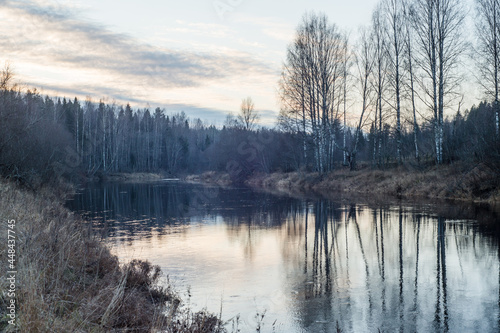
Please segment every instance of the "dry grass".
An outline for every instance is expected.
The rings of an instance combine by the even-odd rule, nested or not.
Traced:
[[[483,164],[470,167],[464,165],[432,166],[421,170],[412,168],[408,166],[384,170],[365,168],[361,170],[351,171],[344,169],[339,169],[327,174],[293,172],[289,173],[276,173],[268,175],[256,175],[246,182],[250,187],[276,189],[288,192],[333,192],[398,197],[396,198],[431,198],[494,202],[500,200],[500,177],[496,172]]]
[[[232,184],[231,178],[229,174],[225,173],[217,172],[213,171],[209,171],[203,173],[199,175],[190,175],[185,178],[185,181],[192,183],[197,183],[210,184],[222,186],[228,186]]]
[[[159,181],[165,178],[161,174],[155,173],[111,173],[105,174],[97,178],[110,182],[144,182]]]
[[[125,265],[120,265],[116,257],[91,234],[83,221],[62,206],[58,191],[45,189],[36,194],[21,190],[12,184],[0,180],[0,218],[3,222],[0,240],[0,257],[2,261],[2,275],[7,273],[7,243],[6,220],[16,219],[17,253],[17,332],[150,332],[160,330],[170,332],[215,332],[222,331],[219,318],[206,312],[192,313],[189,308],[183,307],[180,299],[170,287],[161,287],[157,284],[161,271],[147,262],[135,260]],[[0,298],[0,331],[15,331],[12,326],[7,324],[6,307],[8,299],[4,293]],[[7,290],[7,280],[2,276],[0,283],[2,290]]]

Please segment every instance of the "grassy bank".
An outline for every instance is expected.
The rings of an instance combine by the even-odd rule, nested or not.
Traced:
[[[14,298],[5,293],[0,296],[0,331],[37,332],[150,332],[160,330],[168,332],[217,332],[222,330],[220,318],[202,311],[194,313],[183,305],[182,301],[169,286],[159,286],[158,281],[161,274],[160,269],[147,262],[135,260],[126,264],[120,264],[116,256],[112,255],[108,249],[92,235],[86,223],[62,206],[62,197],[67,190],[42,189],[35,193],[23,190],[8,182],[0,181],[0,217],[2,224],[0,242],[0,254],[2,269],[1,289],[5,291],[14,286],[6,279],[9,254],[7,221],[16,221],[12,229],[15,233],[15,264],[16,276]],[[15,298],[15,327],[9,324],[13,317],[11,311],[6,308]]]
[[[422,170],[406,167],[402,167],[386,170],[376,170],[369,168],[353,171],[343,169],[322,175],[315,173],[276,173],[268,175],[257,175],[246,181],[247,185],[254,187],[296,191],[336,192],[367,195],[385,196],[401,198],[442,199],[449,199],[475,201],[488,201],[495,202],[500,200],[500,179],[498,174],[490,168],[484,165],[469,167],[462,165],[449,165],[437,167],[429,167]]]
[[[447,199],[490,202],[498,202],[500,198],[500,175],[493,169],[483,164],[470,166],[455,164],[457,165],[435,166],[420,168],[405,166],[383,170],[374,169],[367,167],[354,171],[342,168],[326,174],[301,172],[260,174],[254,175],[245,181],[246,185],[256,188],[291,193],[316,193],[320,194],[337,193],[411,199]],[[203,174],[199,176],[191,176],[188,180],[206,183],[219,184],[221,179],[229,180],[228,174],[212,173]]]
[[[137,182],[144,182],[159,181],[165,178],[165,177],[158,173],[107,173],[97,177],[97,180],[100,180],[108,182],[130,182],[128,183]]]
[[[222,173],[213,171],[209,171],[198,175],[190,175],[185,178],[185,181],[193,183],[197,183],[212,184],[222,186],[228,186],[232,185],[232,181],[230,175],[226,173]]]

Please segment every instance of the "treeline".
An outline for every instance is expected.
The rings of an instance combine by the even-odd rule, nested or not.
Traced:
[[[279,142],[285,142],[286,133],[265,129],[252,130],[235,119],[222,128],[204,124],[200,119],[188,119],[183,112],[167,115],[163,109],[132,109],[130,105],[120,106],[102,102],[95,103],[89,99],[82,103],[76,98],[72,99],[43,97],[34,89],[23,93],[19,87],[6,84],[0,91],[0,171],[3,176],[31,186],[52,181],[62,177],[70,178],[99,176],[116,172],[159,172],[176,175],[214,170],[231,170],[235,178],[240,178],[256,170],[269,171],[279,168],[289,169],[286,161],[280,161]],[[3,76],[11,75],[8,69],[3,71]]]
[[[468,37],[475,38],[471,59],[475,64],[479,83],[491,104],[492,112],[480,107],[489,116],[488,120],[494,127],[494,132],[487,132],[500,143],[500,108],[499,99],[500,31],[499,27],[500,7],[495,0],[476,0],[477,28],[473,36],[468,36],[465,30],[467,9],[461,0],[381,0],[374,10],[370,24],[360,30],[356,41],[351,41],[348,34],[329,21],[326,15],[311,13],[304,16],[287,51],[279,87],[282,108],[279,121],[281,128],[296,134],[301,139],[302,167],[311,164],[317,172],[327,172],[335,168],[339,161],[354,168],[358,159],[370,160],[374,166],[383,167],[389,158],[400,164],[412,157],[417,161],[432,158],[437,165],[457,157],[451,151],[459,141],[451,138],[458,125],[444,116],[460,113],[465,97],[461,88],[466,72],[464,64],[471,44],[467,42]],[[367,131],[371,142],[371,152],[363,151],[362,142]],[[482,142],[498,152],[498,144],[491,146],[492,139]],[[343,152],[341,158],[336,157],[337,151]],[[353,133],[351,141],[349,131]]]
[[[102,102],[96,103],[88,100],[81,104],[75,97],[72,101],[43,97],[36,91],[21,92],[16,86],[0,90],[0,171],[3,176],[31,186],[52,181],[61,177],[97,176],[115,172],[160,172],[174,175],[212,171],[228,172],[233,181],[242,181],[255,173],[285,172],[298,170],[315,171],[317,166],[314,158],[308,158],[317,152],[313,135],[304,140],[302,133],[287,132],[281,129],[249,128],[235,118],[229,117],[222,128],[204,124],[200,119],[189,120],[184,113],[166,115],[164,110],[157,108],[152,113],[147,109],[134,110],[128,105],[123,107]],[[500,156],[495,134],[494,105],[482,103],[463,114],[459,112],[452,118],[446,119],[443,125],[444,131],[443,154],[445,164],[455,161],[484,162],[499,166]],[[356,139],[356,129],[348,127],[345,132],[339,123],[335,121],[331,135],[341,143],[345,134],[347,145],[358,139],[358,159],[370,165],[375,151],[381,151],[381,166],[397,164],[396,156],[397,138],[393,127],[386,123],[380,136],[373,127],[368,133],[362,132]],[[432,122],[423,122],[418,135],[419,148],[422,160],[434,158],[434,135]],[[411,125],[401,127],[401,155],[404,161],[414,162],[414,139]],[[333,168],[342,167],[344,150],[334,149],[331,155]]]

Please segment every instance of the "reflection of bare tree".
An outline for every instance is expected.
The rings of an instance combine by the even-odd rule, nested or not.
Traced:
[[[420,214],[412,214],[412,218],[416,223],[416,257],[415,264],[414,291],[414,295],[412,312],[414,313],[413,320],[414,321],[416,321],[417,310],[418,304],[418,276],[420,248],[420,230],[421,218]]]
[[[370,320],[373,315],[373,305],[372,294],[370,286],[370,271],[368,262],[363,244],[360,230],[357,218],[356,210],[356,206],[352,203],[349,211],[349,215],[348,219],[352,219],[355,225],[361,253],[365,267],[365,282],[369,305],[368,310],[369,308]]]
[[[404,285],[404,276],[403,253],[403,215],[401,206],[400,205],[398,214],[399,236],[399,312],[400,328],[400,332],[404,331],[403,321],[404,323],[404,312],[405,314],[404,306],[405,308],[403,291]]]
[[[445,241],[445,227],[444,218],[438,216],[437,235],[437,240],[436,259],[437,257],[436,280],[437,289],[436,304],[435,317],[434,321],[437,329],[441,331],[447,332],[449,331],[448,314],[447,289],[446,268]]]
[[[383,215],[382,209],[380,209],[380,232],[381,254],[381,270],[382,292],[382,312],[385,313],[386,309],[386,293],[385,274],[385,264],[384,243],[384,233],[383,218],[382,213]],[[374,221],[375,223],[373,224],[377,225],[376,221]]]
[[[471,224],[445,222],[445,218],[432,216],[400,205],[397,209],[380,208],[368,210],[354,204],[329,210],[329,202],[317,201],[310,213],[315,222],[304,235],[305,240],[308,234],[313,235],[315,241],[306,248],[298,249],[305,255],[303,267],[300,271],[303,277],[296,281],[300,307],[297,311],[302,314],[304,329],[312,331],[328,331],[337,322],[344,331],[368,330],[397,331],[451,331],[463,329],[456,324],[461,315],[455,312],[464,310],[457,300],[450,305],[450,290],[456,293],[469,281],[466,277],[451,288],[447,279],[448,269],[446,262],[447,240],[455,240],[456,256],[473,253],[475,246],[483,255],[489,245]],[[431,266],[428,261],[421,261],[422,245],[427,255],[433,252],[437,261],[437,266]],[[476,265],[466,257],[455,259],[470,267]],[[437,246],[433,237],[432,228],[437,228]],[[484,326],[495,329],[498,323],[489,322]],[[434,280],[436,288],[429,288],[428,280]],[[435,319],[433,324],[426,324],[428,316]],[[434,300],[434,312],[426,305]],[[452,322],[450,315],[458,316]],[[306,268],[310,265],[314,268],[310,271]],[[459,266],[459,273],[465,268]]]
[[[69,205],[72,209],[84,213],[93,223],[94,228],[103,232],[104,236],[132,239],[138,236],[149,237],[154,230],[161,237],[171,231],[170,226],[187,225],[202,219],[213,220],[219,215],[229,226],[238,225],[245,225],[253,228],[272,227],[283,224],[290,213],[290,209],[298,209],[301,204],[301,200],[282,197],[276,197],[268,194],[256,193],[250,190],[238,191],[205,187],[201,186],[170,183],[165,184],[151,183],[142,184],[130,183],[106,183],[104,184],[93,184],[77,195]],[[240,228],[229,228],[229,232],[238,233]],[[251,236],[252,231],[246,228],[246,234]]]
[[[309,206],[307,200],[306,202],[305,222],[305,235],[304,254],[304,274],[307,274],[308,272],[307,268],[308,266],[308,232],[307,234],[308,226]],[[499,275],[500,277],[500,272]],[[499,293],[500,295],[500,290]]]

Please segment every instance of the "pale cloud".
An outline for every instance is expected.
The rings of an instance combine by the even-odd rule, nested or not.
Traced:
[[[261,32],[263,34],[269,37],[278,41],[288,43],[292,41],[295,31],[295,26],[278,18],[274,17],[260,17],[241,14],[236,16],[236,21],[243,23],[256,26]]]
[[[0,1],[0,47],[4,57],[11,61],[15,67],[30,69],[24,75],[28,84],[32,84],[52,93],[99,96],[107,96],[112,99],[141,103],[159,103],[166,106],[186,106],[187,109],[201,111],[211,115],[221,113],[229,103],[217,106],[217,101],[212,100],[205,106],[204,99],[209,101],[214,86],[223,87],[225,82],[238,82],[238,78],[248,78],[253,85],[261,79],[268,82],[273,81],[276,75],[276,69],[271,65],[247,53],[226,48],[206,52],[174,49],[146,44],[128,35],[114,32],[103,25],[81,18],[72,7],[41,0]],[[226,38],[231,32],[223,25],[180,22],[188,34],[201,34],[205,31],[211,38]],[[42,74],[46,77],[37,77],[34,73]],[[191,103],[185,103],[191,95]]]
[[[128,76],[148,81],[153,76],[161,77],[156,83],[160,82],[164,87],[197,86],[208,80],[220,79],[249,68],[258,72],[266,73],[269,69],[265,65],[256,62],[250,57],[208,53],[192,53],[161,48],[143,44],[125,35],[114,33],[99,25],[77,20],[71,12],[47,10],[25,2],[24,6],[7,6],[8,14],[25,21],[30,20],[31,26],[18,27],[18,32],[14,42],[12,37],[3,35],[0,41],[0,47],[11,50],[14,43],[16,52],[24,53],[21,56],[40,59],[50,64],[54,64],[80,68],[98,68],[104,71],[122,76]],[[8,34],[9,30],[1,29]]]
[[[178,26],[173,28],[169,28],[167,32],[175,32],[188,33],[191,35],[207,37],[216,38],[228,38],[231,34],[231,30],[228,26],[220,24],[209,23],[195,22],[189,22],[181,20],[176,20],[175,22]]]

